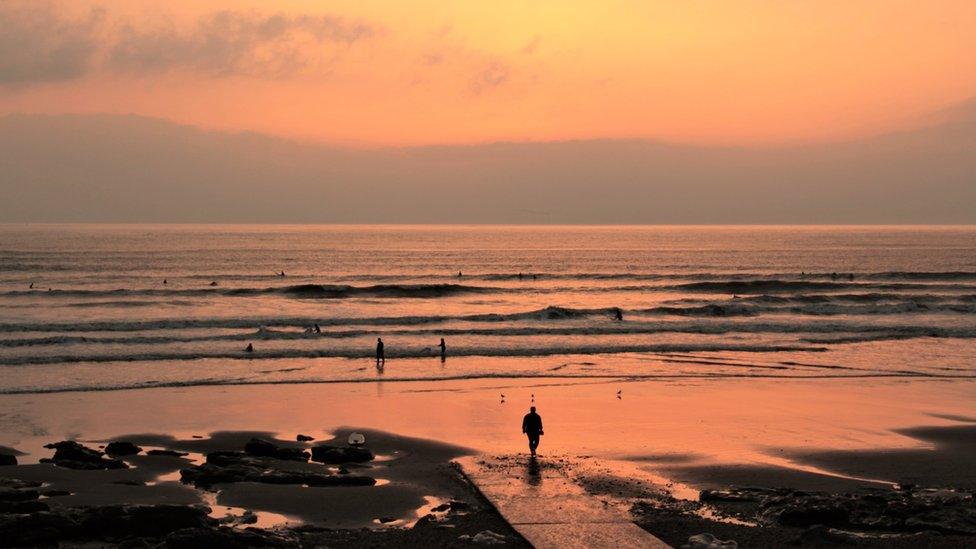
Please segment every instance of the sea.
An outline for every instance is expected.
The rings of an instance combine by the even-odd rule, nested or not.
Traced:
[[[443,226],[2,224],[0,234],[0,393],[13,394],[215,385],[358,382],[381,383],[487,378],[576,379],[732,378],[863,378],[866,384],[883,377],[950,381],[976,377],[976,226]],[[376,364],[376,339],[384,341],[386,362]]]

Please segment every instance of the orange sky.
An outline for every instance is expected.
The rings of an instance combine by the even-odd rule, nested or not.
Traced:
[[[928,114],[976,95],[976,1],[912,1],[596,1],[502,0],[461,2],[378,0],[334,1],[171,1],[163,9],[144,1],[84,3],[9,0],[0,5],[0,23],[8,37],[0,39],[0,113],[137,113],[215,129],[252,130],[286,137],[372,146],[600,138],[649,138],[690,143],[749,144],[839,140],[917,125]]]

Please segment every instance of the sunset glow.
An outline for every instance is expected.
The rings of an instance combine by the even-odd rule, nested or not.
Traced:
[[[777,2],[757,0],[709,2],[579,1],[419,2],[361,1],[241,1],[169,2],[6,2],[0,5],[0,20],[6,30],[0,48],[14,52],[0,61],[0,113],[136,113],[212,129],[257,131],[284,137],[367,146],[472,143],[497,141],[643,138],[699,144],[747,145],[841,140],[923,125],[936,118],[940,110],[976,95],[975,47],[976,4],[965,0],[940,2]]]

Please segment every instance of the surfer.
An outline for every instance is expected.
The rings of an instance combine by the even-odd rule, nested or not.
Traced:
[[[315,333],[320,334],[321,334],[321,330],[320,326],[316,323],[313,324]]]
[[[254,351],[253,345],[250,342],[245,349],[244,352],[249,353],[253,353]]]
[[[622,311],[619,307],[615,307],[614,318],[618,321],[622,321],[623,319],[623,315]]]
[[[544,434],[542,421],[540,416],[536,413],[536,407],[531,405],[529,413],[524,416],[522,426],[522,432],[527,435],[530,451],[533,458],[536,454],[536,449],[539,444],[539,437]]]

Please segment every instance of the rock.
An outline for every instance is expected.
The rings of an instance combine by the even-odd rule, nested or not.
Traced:
[[[847,526],[850,522],[850,515],[851,511],[849,502],[843,499],[820,494],[799,494],[801,495],[780,496],[768,498],[762,502],[761,520],[767,523],[776,523],[788,526],[807,527],[815,525],[838,526]]]
[[[502,545],[507,543],[507,538],[490,530],[484,530],[473,536],[465,535],[459,536],[459,540],[468,543],[472,543],[480,545]]]
[[[56,545],[59,540],[73,537],[78,531],[78,524],[69,517],[44,511],[27,514],[0,515],[0,545],[18,547]]]
[[[450,504],[445,503],[445,504],[440,505],[433,508],[431,510],[432,513],[438,513],[447,511],[451,508]]]
[[[259,547],[298,547],[298,540],[289,538],[275,532],[254,530],[253,529],[241,530],[223,527],[210,529],[195,528],[179,530],[171,533],[165,539],[165,546],[174,549],[211,549],[215,548],[228,549]]]
[[[300,442],[307,442],[315,440],[314,437],[302,434],[298,434],[295,439]]]
[[[16,456],[9,454],[4,454],[0,453],[0,466],[10,466],[18,464]]]
[[[467,503],[462,501],[453,500],[449,502],[450,510],[452,512],[462,512],[470,510],[471,506]]]
[[[160,456],[183,457],[189,454],[186,452],[182,452],[166,449],[154,449],[146,452],[147,455],[154,456]]]
[[[306,451],[300,448],[283,448],[262,439],[252,438],[245,446],[244,450],[246,454],[253,456],[264,457],[272,457],[278,459],[294,461],[308,461],[310,454]]]
[[[377,520],[382,524],[385,524],[393,522],[397,520],[396,518],[392,517],[382,517]]]
[[[707,489],[700,492],[699,499],[704,502],[711,501],[734,502],[755,502],[762,501],[764,497],[779,495],[785,495],[789,491],[760,488],[730,488],[722,490],[715,490]]]
[[[374,454],[367,448],[357,447],[339,447],[327,445],[320,445],[312,448],[311,460],[328,464],[357,463],[361,463],[371,461],[375,458]]]
[[[33,500],[29,501],[0,501],[0,513],[15,513],[19,514],[24,513],[32,513],[40,511],[47,511],[51,508],[45,503],[40,501]]]
[[[45,445],[45,448],[56,449],[53,458],[40,459],[41,462],[50,463],[63,467],[74,469],[86,470],[109,469],[121,469],[128,468],[127,464],[119,460],[104,458],[101,451],[88,448],[73,441],[61,441],[61,442]]]
[[[26,481],[18,479],[0,478],[0,487],[20,489],[25,488],[36,488],[41,487],[43,483],[39,481]]]
[[[815,525],[804,531],[796,540],[796,544],[804,546],[822,546],[824,545],[831,546],[851,543],[850,535],[845,536],[841,531],[821,525]]]
[[[247,454],[255,456],[273,457],[278,448],[275,444],[261,439],[253,438],[245,444],[244,451]]]
[[[279,484],[302,485],[318,487],[339,486],[370,486],[375,484],[376,480],[368,476],[354,475],[341,475],[304,471],[286,471],[275,468],[275,458],[258,457],[236,452],[213,452],[208,454],[206,463],[181,470],[181,481],[200,487],[209,487],[217,484],[241,482],[254,482],[270,484]]]
[[[185,528],[208,528],[216,522],[208,516],[210,511],[208,507],[164,504],[158,505],[114,505],[91,508],[80,524],[81,529],[91,537],[103,539],[121,539],[131,537],[161,537]]]
[[[418,530],[434,527],[436,525],[437,521],[436,517],[432,514],[427,514],[422,517],[414,524],[413,529]]]
[[[67,496],[71,495],[71,491],[64,490],[50,489],[52,490],[47,490],[40,492],[40,495],[47,498]]]
[[[20,489],[0,487],[0,501],[7,502],[19,501],[36,500],[40,495],[37,490],[29,489]]]
[[[690,536],[687,543],[681,549],[737,549],[738,543],[732,540],[721,540],[709,533],[703,533],[696,535]]]
[[[112,456],[122,456],[135,455],[141,452],[143,449],[130,442],[124,441],[116,441],[108,444],[105,449],[105,453]]]

